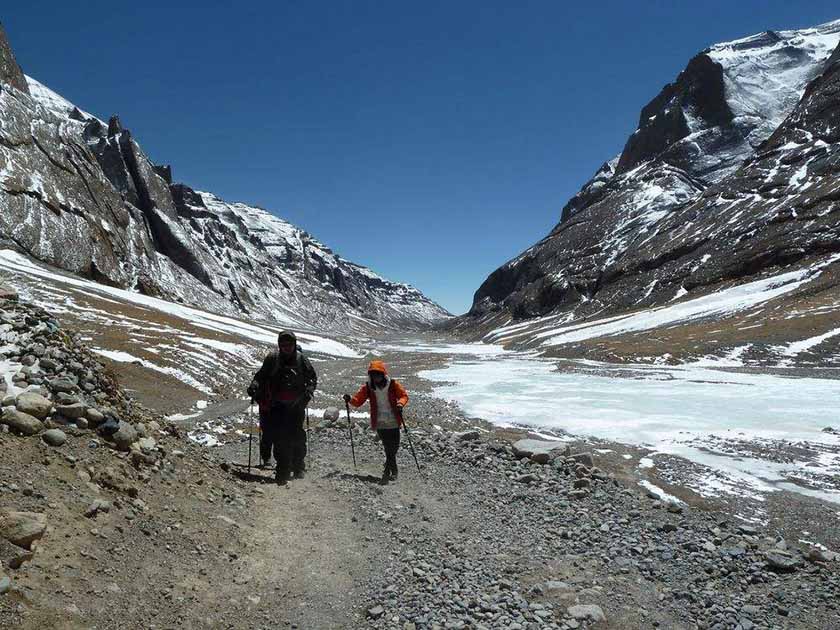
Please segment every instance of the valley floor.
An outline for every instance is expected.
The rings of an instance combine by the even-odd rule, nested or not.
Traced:
[[[781,491],[761,502],[765,523],[757,525],[737,517],[750,501],[709,500],[653,475],[650,479],[685,502],[658,500],[639,485],[638,462],[646,451],[603,441],[568,441],[546,466],[514,454],[509,442],[527,435],[522,429],[495,429],[430,394],[431,384],[416,373],[444,363],[446,356],[391,351],[390,362],[413,394],[409,416],[423,473],[419,475],[406,447],[401,452],[399,482],[380,486],[381,449],[364,427],[366,418],[353,414],[358,468],[353,467],[344,413],[336,424],[312,414],[307,478],[280,488],[270,482],[270,470],[246,475],[248,411],[246,402],[230,400],[208,405],[198,416],[176,421],[195,436],[213,435],[216,447],[191,446],[176,476],[151,481],[140,491],[147,508],[132,521],[119,509],[75,528],[74,535],[59,544],[61,553],[41,556],[21,574],[23,610],[8,618],[27,627],[109,628],[114,626],[161,628],[579,628],[828,628],[837,620],[840,579],[836,561],[806,560],[810,547],[799,542],[806,521],[817,539],[835,550],[840,544],[834,509],[820,501]],[[341,359],[318,363],[321,379],[317,406],[326,406],[357,384],[365,367],[360,360]],[[64,501],[46,486],[44,502]],[[796,567],[782,566],[793,557]]]
[[[815,440],[710,439],[686,446],[734,462],[771,462],[743,483],[711,462],[576,425],[571,435],[546,419],[587,405],[556,407],[539,371],[515,371],[531,358],[500,356],[495,349],[457,346],[436,338],[369,340],[350,345],[384,357],[413,397],[407,413],[423,474],[418,473],[404,441],[399,482],[380,486],[381,448],[373,439],[364,413],[354,413],[357,467],[352,465],[345,414],[338,423],[322,421],[323,411],[362,383],[367,357],[313,355],[320,379],[312,411],[308,478],[278,488],[265,470],[247,476],[249,411],[238,397],[270,331],[248,344],[224,331],[193,326],[184,333],[178,315],[162,313],[147,331],[148,308],[122,306],[103,327],[103,313],[90,301],[73,323],[137,400],[169,416],[155,433],[155,466],[138,465],[133,453],[113,452],[90,431],[69,429],[65,446],[50,448],[39,439],[0,433],[0,507],[46,515],[48,525],[33,554],[23,560],[18,549],[0,548],[9,591],[0,596],[0,627],[59,628],[479,628],[828,628],[837,622],[840,593],[838,505],[829,499],[839,488],[832,432]],[[168,363],[200,339],[225,349],[224,373],[192,352],[189,375],[156,370],[118,354],[160,349],[169,338]],[[631,368],[575,363],[560,366],[575,376],[565,394],[590,378],[607,378],[607,389],[643,397],[646,384]],[[501,377],[475,385],[479,399],[497,395],[495,413],[487,413],[447,387],[463,387],[471,365],[506,368]],[[806,471],[809,458],[819,472],[796,478],[764,479],[772,488],[749,485],[783,466]],[[107,344],[121,326],[130,332],[131,352]],[[523,451],[522,438],[537,439],[544,452]],[[603,388],[589,391],[591,408],[602,403]],[[710,386],[695,374],[678,387]],[[530,427],[522,426],[535,409],[546,410]],[[109,505],[86,516],[97,499]],[[805,423],[812,433],[820,414]],[[820,388],[802,395],[818,399]],[[529,407],[517,396],[533,397]]]

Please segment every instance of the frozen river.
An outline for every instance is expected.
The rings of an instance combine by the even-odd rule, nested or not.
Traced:
[[[421,376],[437,383],[434,394],[459,404],[465,413],[501,425],[525,425],[647,447],[656,452],[680,455],[725,474],[709,478],[698,491],[710,495],[720,491],[763,492],[785,488],[840,503],[837,483],[819,483],[840,474],[840,436],[822,431],[826,426],[840,427],[840,380],[793,378],[753,373],[741,373],[706,367],[614,366],[582,362],[558,372],[557,362],[481,347],[481,354],[468,355],[469,346],[453,346],[454,357],[449,367],[421,372]],[[806,461],[776,462],[765,456],[755,457],[750,447],[756,445],[767,451],[779,444],[792,442],[806,446],[815,455]],[[798,487],[787,480],[792,476],[802,478],[807,471],[811,488]]]

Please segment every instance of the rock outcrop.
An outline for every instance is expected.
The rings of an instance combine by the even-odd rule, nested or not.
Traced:
[[[0,22],[0,84],[8,84],[25,93],[29,94],[29,89],[23,73],[15,58],[4,29]]]

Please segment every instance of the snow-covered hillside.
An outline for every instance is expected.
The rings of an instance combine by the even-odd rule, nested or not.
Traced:
[[[722,66],[726,101],[734,116],[733,124],[741,128],[747,145],[754,149],[770,136],[799,101],[807,85],[820,71],[840,40],[840,19],[814,28],[774,32],[766,32],[745,38],[712,46],[707,55]],[[744,158],[750,152],[744,148]]]
[[[714,46],[691,59],[684,71],[641,111],[638,127],[619,156],[605,163],[563,210],[561,221],[547,237],[492,273],[477,291],[470,314],[455,326],[480,335],[496,329],[518,331],[509,341],[530,346],[547,344],[538,334],[561,323],[595,321],[635,313],[656,313],[663,305],[727,291],[735,284],[758,282],[828,264],[815,289],[791,292],[782,303],[797,313],[795,326],[768,311],[760,318],[768,323],[760,329],[727,336],[727,345],[682,327],[684,340],[667,335],[679,348],[675,354],[696,358],[718,345],[725,354],[746,339],[760,336],[764,359],[773,359],[771,348],[834,330],[840,316],[835,297],[838,291],[832,255],[840,249],[837,197],[840,148],[837,114],[840,109],[840,20],[809,29],[768,33]],[[639,338],[634,349],[609,343],[605,358],[627,358],[651,348]],[[699,319],[706,323],[724,315],[711,313]],[[547,337],[565,346],[564,335]],[[588,347],[604,345],[593,337]]]
[[[422,327],[445,319],[449,314],[414,288],[387,280],[360,265],[345,260],[302,230],[259,208],[224,201],[210,193],[197,193],[184,184],[173,183],[171,167],[152,164],[133,135],[114,116],[106,123],[83,111],[41,83],[21,73],[1,32],[0,112],[0,246],[15,249],[48,264],[103,283],[228,314],[336,331],[371,330],[383,325],[400,328]]]

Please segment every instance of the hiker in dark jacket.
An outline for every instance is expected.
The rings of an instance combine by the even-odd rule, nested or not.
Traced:
[[[388,376],[386,365],[382,361],[374,360],[369,365],[367,382],[363,384],[354,396],[344,394],[344,401],[355,407],[360,407],[366,401],[370,401],[371,428],[376,431],[382,442],[384,448],[386,459],[382,480],[383,484],[397,480],[398,470],[396,457],[400,443],[400,427],[404,426],[402,412],[403,408],[408,402],[407,392],[401,384]]]
[[[280,485],[286,484],[292,472],[297,479],[304,477],[306,449],[306,433],[304,427],[306,408],[313,396],[317,385],[317,374],[297,343],[296,337],[293,332],[285,331],[278,335],[278,350],[267,355],[248,389],[248,394],[259,403],[262,435],[261,456],[264,462],[269,459],[272,446],[277,464],[275,478]]]

